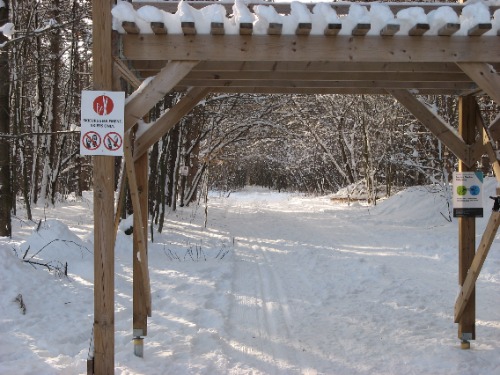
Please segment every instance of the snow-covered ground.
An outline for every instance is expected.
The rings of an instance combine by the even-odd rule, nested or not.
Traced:
[[[157,234],[149,248],[153,314],[149,321],[143,359],[133,356],[132,332],[131,238],[119,230],[116,249],[116,304],[115,308],[116,374],[447,374],[500,374],[500,237],[495,241],[478,282],[477,301],[477,338],[468,352],[460,349],[452,313],[457,293],[457,224],[445,221],[446,205],[438,192],[421,187],[406,190],[374,207],[334,203],[326,197],[307,197],[254,188],[226,195],[212,194],[209,200],[208,227],[203,229],[204,213],[202,207],[183,208],[169,215],[163,234]],[[88,193],[84,199],[60,204],[55,208],[35,208],[36,220],[42,220],[39,228],[19,215],[14,224],[14,239],[0,239],[0,375],[85,374],[92,328],[93,314],[92,197]],[[68,265],[68,277],[54,274],[39,266],[35,268],[19,260],[23,257],[56,266]],[[485,218],[477,220],[478,242],[489,215],[490,204],[488,200]],[[485,185],[491,194],[496,184],[490,179]],[[27,311],[22,313],[19,294]]]

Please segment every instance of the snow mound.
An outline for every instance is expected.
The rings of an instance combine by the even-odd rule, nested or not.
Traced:
[[[73,264],[86,258],[92,260],[92,252],[91,245],[84,242],[75,234],[62,221],[55,219],[44,220],[40,225],[19,247],[19,256],[27,260],[29,259],[43,264],[49,262],[59,262],[63,265],[67,263]]]
[[[424,225],[436,225],[443,224],[445,220],[449,220],[452,215],[453,210],[452,203],[452,191],[451,186],[445,187],[437,185],[431,185],[427,186],[419,186],[411,187],[400,192],[377,205],[372,212],[378,215],[382,218],[387,219],[403,224],[414,224],[418,223]],[[483,192],[484,218],[489,216],[490,203],[489,196],[495,195],[495,189],[497,184],[495,179],[489,177],[484,179]]]

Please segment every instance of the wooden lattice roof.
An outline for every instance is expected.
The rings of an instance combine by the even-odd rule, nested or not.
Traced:
[[[369,23],[358,23],[350,30],[342,29],[342,22],[325,24],[323,35],[311,35],[311,24],[298,22],[294,34],[282,34],[280,24],[269,22],[266,35],[252,33],[252,23],[238,23],[239,34],[225,32],[225,22],[211,22],[209,33],[200,34],[196,21],[182,21],[182,34],[172,34],[165,23],[151,22],[151,29],[144,33],[134,21],[121,22],[126,33],[119,36],[120,56],[134,75],[141,80],[156,74],[170,61],[195,61],[194,67],[172,88],[180,92],[192,87],[209,88],[211,92],[385,94],[390,90],[411,89],[413,93],[465,95],[482,91],[478,84],[463,68],[462,64],[476,63],[487,64],[497,77],[500,70],[500,39],[491,22],[470,25],[465,35],[457,35],[457,31],[464,28],[460,23],[446,23],[433,35],[429,35],[430,24],[417,23],[403,35],[399,32],[399,24],[389,21],[375,36]],[[418,6],[428,13],[446,5],[461,15],[464,6],[456,4],[400,3],[386,3],[394,14],[403,9]],[[171,13],[177,12],[179,3],[175,2],[133,3],[136,10],[150,5]],[[349,12],[350,3],[330,3],[341,19]],[[265,3],[283,14],[290,14],[290,4],[276,3]],[[213,2],[189,2],[190,6],[198,8],[209,6]],[[232,4],[222,3],[226,7],[227,19],[231,18]],[[489,6],[491,16],[500,7]],[[254,10],[256,4],[249,4],[247,9]],[[368,10],[370,3],[361,3]],[[306,4],[312,10],[313,4]]]

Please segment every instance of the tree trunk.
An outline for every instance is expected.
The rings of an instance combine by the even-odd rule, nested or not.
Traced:
[[[2,137],[0,139],[0,236],[6,236],[10,237],[12,233],[11,228],[11,218],[12,196],[10,181],[10,144],[8,138]],[[0,133],[9,134],[10,130],[9,90],[10,84],[9,63],[7,47],[4,47],[0,52]],[[8,20],[9,15],[8,2],[0,10],[0,26],[3,26]],[[0,32],[0,43],[4,42],[8,39]]]

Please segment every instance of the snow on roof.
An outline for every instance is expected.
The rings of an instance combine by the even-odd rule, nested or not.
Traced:
[[[270,25],[279,26],[281,35],[295,34],[299,25],[309,25],[311,35],[323,35],[328,25],[335,24],[339,27],[338,35],[350,35],[357,26],[364,24],[368,35],[380,35],[381,30],[389,24],[397,30],[396,35],[407,35],[417,26],[421,27],[424,35],[437,35],[446,27],[453,27],[454,31],[445,35],[469,35],[474,28],[480,28],[476,35],[498,35],[500,28],[500,10],[496,10],[492,18],[490,14],[489,5],[500,6],[500,0],[490,0],[468,1],[459,15],[451,6],[444,4],[426,13],[423,7],[417,6],[413,3],[407,3],[408,8],[401,9],[395,15],[387,3],[346,3],[349,7],[348,13],[339,16],[329,3],[320,2],[314,5],[311,10],[305,3],[295,1],[290,4],[290,14],[279,14],[272,5],[257,4],[250,9],[244,0],[236,0],[232,6],[232,14],[226,15],[225,3],[211,4],[198,10],[185,1],[179,1],[177,11],[173,14],[151,5],[146,5],[136,10],[131,2],[119,1],[112,10],[114,30],[124,34],[123,22],[134,23],[139,34],[152,34],[151,22],[161,23],[169,34],[183,34],[182,23],[192,23],[197,34],[210,34],[213,24],[223,25],[223,34],[239,34],[241,24],[251,24],[253,34],[260,35],[268,34]]]

